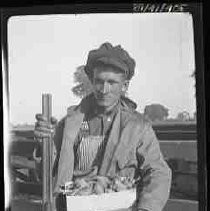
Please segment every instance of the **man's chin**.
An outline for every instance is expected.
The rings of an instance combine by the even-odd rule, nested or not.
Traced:
[[[98,106],[104,107],[108,107],[112,106],[112,104],[114,103],[103,100],[101,100],[97,99],[97,101],[96,101]]]

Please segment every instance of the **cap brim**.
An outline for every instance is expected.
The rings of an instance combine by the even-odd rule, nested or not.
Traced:
[[[126,74],[128,71],[127,65],[121,62],[120,62],[117,60],[113,58],[109,57],[102,57],[98,59],[97,60],[97,61],[102,62],[104,64],[113,66],[118,68],[124,72]]]

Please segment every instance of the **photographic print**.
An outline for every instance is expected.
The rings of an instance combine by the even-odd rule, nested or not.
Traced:
[[[205,145],[205,135],[197,125],[204,126],[202,103],[202,86],[197,86],[203,81],[202,74],[203,68],[201,39],[202,35],[198,26],[200,5],[172,4],[132,4],[132,9],[117,11],[117,6],[104,5],[105,13],[102,6],[96,5],[85,12],[84,6],[68,10],[68,5],[62,13],[62,9],[47,12],[52,7],[29,8],[13,11],[5,10],[3,26],[3,43],[4,133],[5,202],[8,209],[14,211],[35,210],[52,211],[56,210],[79,211],[143,210],[152,211],[192,211],[205,210],[205,154],[202,150]],[[193,12],[188,11],[189,7],[194,8]]]

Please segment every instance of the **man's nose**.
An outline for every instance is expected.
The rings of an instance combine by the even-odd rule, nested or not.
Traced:
[[[105,94],[109,92],[110,91],[110,87],[109,83],[106,83],[106,81],[103,85],[102,90],[101,90],[103,94]]]

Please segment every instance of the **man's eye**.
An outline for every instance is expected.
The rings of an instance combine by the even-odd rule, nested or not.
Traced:
[[[118,83],[115,81],[109,81],[108,83],[111,85]]]
[[[101,84],[104,83],[100,80],[97,80],[96,78],[95,83],[96,84]]]

